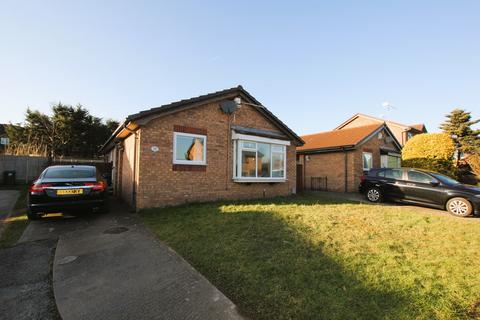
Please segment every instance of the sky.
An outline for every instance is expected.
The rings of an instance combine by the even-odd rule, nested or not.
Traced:
[[[182,1],[0,1],[0,123],[22,122],[27,107],[47,112],[55,102],[74,105],[81,104],[97,116],[121,121],[129,114],[171,102],[241,85],[299,135],[330,130],[358,112],[407,124],[425,123],[430,132],[436,132],[446,113],[458,107],[472,111],[473,117],[480,118],[480,1]],[[394,108],[383,108],[383,102],[389,102]]]

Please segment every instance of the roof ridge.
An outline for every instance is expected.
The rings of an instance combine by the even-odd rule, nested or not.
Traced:
[[[154,107],[144,110],[138,112],[127,116],[127,119],[131,118],[136,117],[142,114],[149,113],[158,109],[168,107],[179,104],[183,104],[200,99],[206,98],[206,97],[225,93],[230,91],[239,90],[244,90],[242,86],[241,85],[237,85],[237,86],[225,89],[212,92],[184,99],[182,99],[171,102],[155,107]]]
[[[380,124],[373,124],[358,126],[355,127],[338,130],[333,130],[323,131],[315,133],[310,134],[302,135],[299,137],[304,137],[311,136],[328,133],[341,133],[341,132],[345,133],[345,131],[351,131],[361,129],[359,128],[373,127],[377,128],[384,125],[386,123],[384,122]]]
[[[342,129],[337,129],[340,127],[344,126],[353,121],[356,117],[361,116],[369,118],[375,120],[379,121],[383,121],[385,123],[389,123],[393,125],[410,128],[412,127],[412,125],[408,125],[397,122],[392,120],[384,119],[379,117],[373,116],[363,113],[355,113],[355,114],[345,121],[335,128],[334,130],[344,130]],[[420,124],[424,126],[426,124],[422,123],[418,123]]]

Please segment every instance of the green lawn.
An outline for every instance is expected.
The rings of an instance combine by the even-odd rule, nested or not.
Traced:
[[[9,187],[7,189],[16,189],[20,191],[20,194],[17,200],[13,210],[14,210],[13,215],[5,221],[6,225],[3,231],[0,236],[0,248],[8,247],[13,245],[16,243],[23,233],[23,232],[28,224],[28,220],[26,214],[26,205],[28,190],[28,186],[24,185],[19,186]],[[6,189],[7,187],[3,187],[2,189]]]
[[[463,219],[421,209],[356,204],[319,198],[316,194],[298,197],[259,201],[194,204],[169,208],[144,210],[141,214],[147,226],[151,228],[159,238],[172,247],[232,300],[246,316],[256,319],[465,319],[480,317],[480,219],[474,218]]]

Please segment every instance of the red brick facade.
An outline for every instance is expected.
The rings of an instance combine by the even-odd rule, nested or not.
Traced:
[[[357,192],[360,181],[360,177],[364,174],[362,152],[371,152],[373,159],[373,167],[378,169],[381,165],[381,159],[380,148],[392,149],[400,152],[397,146],[391,141],[387,139],[388,134],[384,129],[381,135],[376,134],[367,141],[352,150],[344,152],[342,151],[310,154],[298,156],[298,162],[303,165],[304,185],[305,189],[311,189],[311,177],[327,177],[327,187],[329,191],[344,192]],[[309,160],[305,161],[306,156]],[[345,189],[345,183],[347,188]]]
[[[209,201],[220,199],[238,199],[271,197],[288,195],[296,192],[296,146],[294,141],[287,147],[286,164],[286,181],[271,183],[239,183],[233,181],[233,142],[230,128],[234,125],[283,133],[278,126],[252,106],[243,105],[230,116],[220,110],[219,103],[210,103],[181,111],[159,116],[142,125],[136,132],[138,152],[135,161],[132,156],[134,145],[134,134],[122,141],[123,151],[122,164],[116,164],[121,177],[121,197],[138,209],[178,204],[183,203]],[[173,164],[173,144],[175,131],[207,135],[206,152],[206,166],[197,166]],[[134,174],[136,178],[136,184],[132,183]],[[134,185],[137,192],[132,191]]]

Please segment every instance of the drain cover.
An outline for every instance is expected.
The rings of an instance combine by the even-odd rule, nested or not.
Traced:
[[[112,227],[104,231],[105,234],[119,234],[125,232],[129,230],[127,227]]]
[[[78,256],[67,256],[63,258],[61,258],[58,262],[58,264],[61,265],[67,264],[72,262],[78,258]]]

